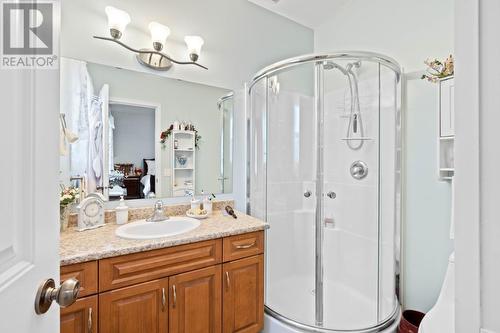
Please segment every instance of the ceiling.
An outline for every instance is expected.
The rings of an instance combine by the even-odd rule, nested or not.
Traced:
[[[337,10],[350,0],[277,0],[248,0],[248,1],[265,8],[271,11],[288,18],[310,28],[314,29],[320,26],[325,22],[330,19]]]

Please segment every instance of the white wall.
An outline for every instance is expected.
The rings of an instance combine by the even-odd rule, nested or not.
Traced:
[[[448,230],[450,221],[451,201],[450,185],[436,180],[436,156],[437,86],[421,81],[418,78],[409,82],[408,89],[407,130],[405,135],[407,156],[406,185],[405,190],[407,211],[404,220],[406,230],[404,242],[404,307],[427,311],[437,299],[447,265],[447,259],[451,249]],[[351,0],[334,13],[328,22],[315,29],[315,52],[330,52],[338,50],[363,50],[385,54],[397,60],[407,73],[424,70],[423,60],[430,57],[444,58],[454,51],[454,0],[435,1],[431,0],[414,1],[406,0]]]
[[[114,118],[113,145],[114,163],[133,163],[136,168],[143,168],[143,159],[148,158],[154,158],[155,154],[155,142],[157,139],[155,135],[155,110],[147,108],[123,106],[125,105],[114,104],[110,106],[110,111]]]
[[[138,64],[133,54],[117,45],[109,42],[93,39],[93,35],[108,36],[107,20],[104,11],[105,5],[112,5],[127,11],[131,15],[132,21],[121,40],[137,48],[151,47],[150,35],[147,27],[150,21],[155,20],[169,26],[171,30],[165,49],[175,59],[187,59],[187,53],[183,37],[189,34],[200,34],[205,41],[199,62],[207,66],[208,72],[197,67],[176,65],[163,75],[190,81],[234,89],[241,88],[244,82],[250,80],[253,74],[266,65],[284,58],[311,52],[313,48],[313,34],[312,30],[266,10],[245,0],[224,0],[210,1],[188,0],[152,0],[145,2],[134,0],[66,0],[62,5],[61,55],[67,57],[136,70],[148,71]]]
[[[404,243],[404,284],[403,297],[405,307],[425,312],[435,304],[441,288],[448,262],[448,257],[453,247],[453,242],[449,239],[451,215],[451,183],[438,180],[437,162],[438,110],[438,85],[419,79],[420,74],[408,75],[407,84],[405,119],[405,164],[404,187],[405,209],[403,217]]]
[[[436,57],[443,58],[453,51],[453,8],[454,0],[418,0],[351,0],[337,11],[333,13],[330,21],[315,29],[315,52],[327,52],[339,50],[363,50],[382,53],[390,56],[397,60],[408,72],[422,69],[424,60],[429,57]]]

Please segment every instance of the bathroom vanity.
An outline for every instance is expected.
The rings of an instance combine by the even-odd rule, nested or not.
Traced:
[[[81,282],[80,294],[75,304],[61,310],[61,332],[109,333],[216,332],[259,332],[263,326],[264,304],[264,232],[268,224],[239,212],[238,219],[223,215],[219,210],[210,217],[202,221],[200,227],[190,232],[177,236],[152,240],[126,240],[115,236],[116,225],[109,223],[98,229],[82,232],[71,229],[61,234],[61,281],[73,277]]]

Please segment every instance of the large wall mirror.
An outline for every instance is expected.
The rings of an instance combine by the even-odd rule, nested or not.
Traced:
[[[232,92],[226,89],[92,63],[66,58],[61,60],[61,102],[60,119],[61,123],[60,168],[61,183],[67,186],[74,186],[83,189],[83,196],[93,193],[101,193],[109,201],[118,200],[122,196],[126,199],[185,197],[203,192],[208,194],[233,193],[233,107]]]

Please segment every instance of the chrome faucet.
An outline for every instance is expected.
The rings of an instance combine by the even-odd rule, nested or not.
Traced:
[[[148,222],[158,222],[166,220],[170,218],[168,216],[164,215],[163,208],[163,204],[161,200],[157,200],[154,206],[154,210],[153,215],[149,218],[145,220]]]

